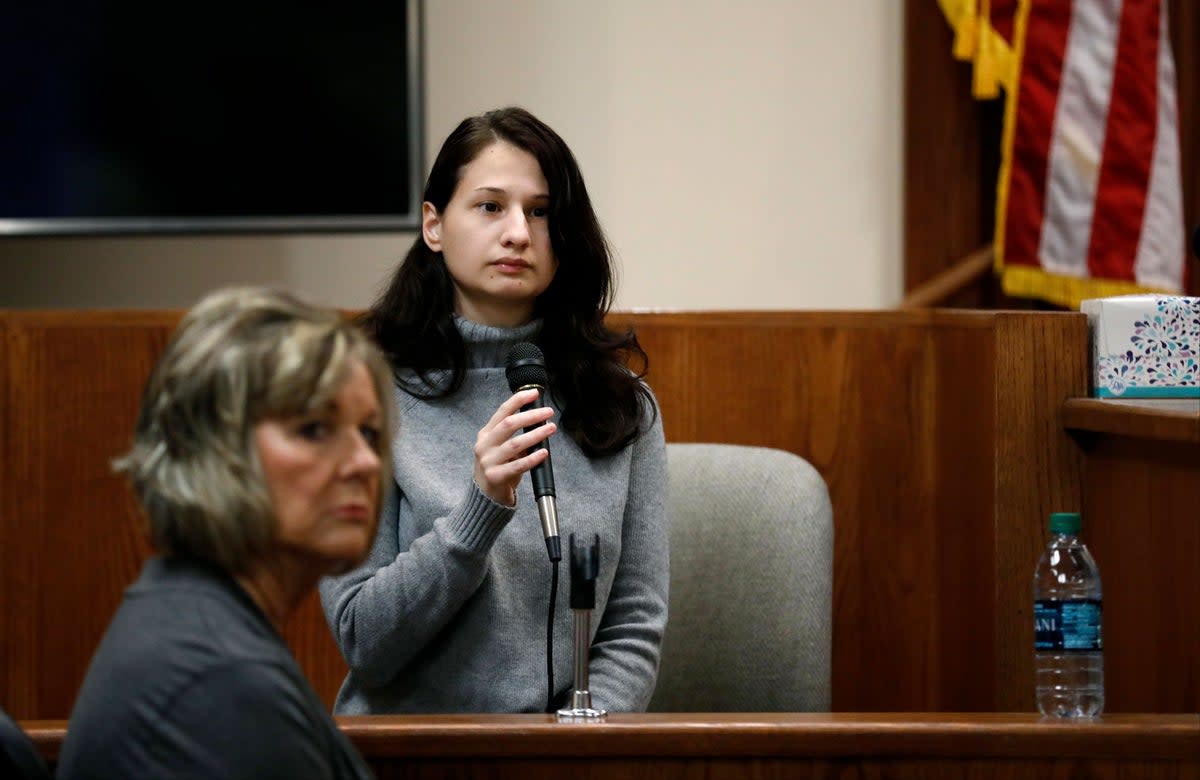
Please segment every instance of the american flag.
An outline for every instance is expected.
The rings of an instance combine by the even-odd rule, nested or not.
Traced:
[[[1004,291],[1011,296],[1038,298],[1075,309],[1081,299],[1140,292],[1182,293],[1186,266],[1175,68],[1168,37],[1167,3],[1162,0],[938,0],[956,33],[955,56],[975,62],[975,96],[990,97],[1002,86],[1006,94],[1003,160],[998,182],[995,256]]]

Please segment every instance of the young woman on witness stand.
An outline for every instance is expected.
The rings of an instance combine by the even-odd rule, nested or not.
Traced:
[[[424,190],[422,231],[383,294],[365,316],[363,325],[387,353],[395,373],[400,419],[392,462],[395,481],[368,561],[356,571],[320,584],[325,614],[351,670],[337,698],[337,713],[454,712],[537,712],[547,708],[546,625],[552,573],[527,472],[546,457],[545,449],[526,454],[531,446],[546,440],[552,456],[565,571],[569,571],[568,535],[587,542],[599,535],[600,572],[597,580],[589,679],[594,705],[613,711],[645,710],[654,686],[667,607],[668,557],[664,506],[666,478],[663,430],[651,390],[625,366],[628,357],[644,365],[645,355],[632,333],[615,333],[603,325],[613,291],[610,253],[571,150],[553,130],[524,110],[509,107],[466,119],[446,138]],[[512,394],[505,379],[505,359],[512,345],[535,342],[545,355],[552,408],[519,411],[537,397],[536,390]],[[567,602],[569,576],[562,576],[553,628],[555,701],[562,702],[572,685],[572,618]]]
[[[371,774],[304,677],[280,635],[286,618],[325,575],[344,571],[362,562],[374,537],[393,425],[391,374],[385,359],[360,331],[331,311],[314,308],[284,294],[258,288],[220,292],[205,298],[184,318],[146,385],[131,450],[117,465],[128,474],[146,514],[156,552],[127,591],[94,656],[72,713],[56,774],[62,780],[129,777],[294,778],[361,778]]]

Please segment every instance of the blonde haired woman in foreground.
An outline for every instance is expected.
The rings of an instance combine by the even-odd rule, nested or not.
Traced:
[[[280,635],[285,619],[325,575],[350,570],[366,556],[376,529],[393,423],[390,370],[378,352],[359,331],[332,312],[267,289],[234,289],[211,294],[187,313],[146,385],[131,451],[116,463],[128,475],[147,516],[151,540],[156,552],[128,590],[93,658],[70,721],[56,776],[65,780],[95,777],[356,778],[370,774],[308,683]]]

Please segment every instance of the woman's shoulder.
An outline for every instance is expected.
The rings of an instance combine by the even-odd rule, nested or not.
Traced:
[[[139,580],[129,589],[113,623],[118,636],[130,635],[132,642],[159,646],[159,651],[189,658],[194,664],[216,663],[229,658],[273,661],[290,656],[283,642],[261,611],[228,573],[215,566],[197,562],[156,558],[148,562]]]
[[[661,411],[657,395],[645,377],[637,375],[631,369],[626,369],[634,377],[638,402],[640,407],[642,424],[643,428],[653,423],[661,425]]]
[[[443,380],[449,380],[449,372],[445,371],[422,378],[413,373],[407,378],[412,381],[396,383],[394,396],[397,410],[401,419],[407,416],[418,417],[429,415],[440,416],[450,411],[484,415],[478,424],[482,425],[509,394],[503,368],[474,368],[467,371],[460,385],[447,392]]]

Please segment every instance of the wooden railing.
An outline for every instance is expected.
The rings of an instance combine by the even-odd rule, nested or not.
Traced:
[[[1124,715],[1091,722],[1042,722],[1034,715],[990,714],[689,715],[614,715],[605,723],[563,724],[541,715],[383,716],[338,718],[341,726],[380,778],[456,778],[460,780],[551,780],[578,777],[600,780],[705,778],[709,780],[789,780],[826,777],[947,779],[978,778],[1120,777],[1126,780],[1173,780],[1200,777],[1200,715]],[[56,758],[66,730],[62,721],[22,723],[49,761]]]
[[[1065,399],[1087,394],[1086,320],[1078,313],[924,311],[864,312],[741,312],[613,315],[613,323],[635,325],[651,359],[649,379],[661,403],[668,440],[754,444],[790,450],[814,464],[829,485],[835,518],[833,708],[840,711],[1033,711],[1029,576],[1043,540],[1045,516],[1081,506],[1082,454],[1063,428],[1060,412]],[[149,552],[133,498],[108,463],[127,446],[144,381],[180,313],[0,312],[0,667],[0,705],[17,719],[67,717],[90,658],[119,600]],[[346,670],[314,597],[305,602],[286,630],[287,640],[319,693],[330,703]]]
[[[939,273],[929,280],[919,285],[907,294],[901,304],[901,308],[927,308],[943,306],[957,295],[987,275],[992,269],[995,259],[994,251],[992,245],[987,245],[969,254],[953,266]]]

